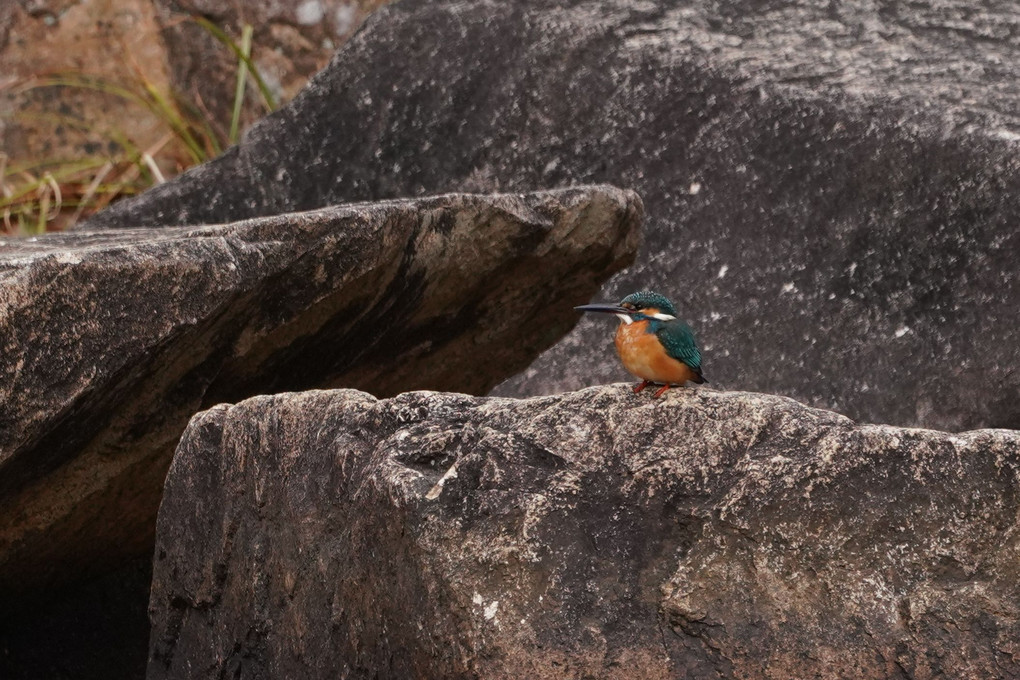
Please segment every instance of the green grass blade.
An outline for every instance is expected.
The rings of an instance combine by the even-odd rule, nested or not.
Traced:
[[[58,72],[50,75],[37,77],[21,88],[25,91],[42,87],[72,87],[92,90],[112,95],[122,99],[148,107],[145,98],[127,88],[123,87],[101,77],[71,72]]]
[[[67,181],[81,173],[101,166],[104,161],[89,160],[74,164],[70,164],[47,172],[41,177],[36,177],[22,184],[16,184],[14,188],[7,191],[0,198],[0,208],[5,208],[25,201],[21,200],[45,186],[52,186],[51,183]],[[9,172],[8,176],[14,174]]]
[[[272,112],[278,107],[276,100],[257,67],[252,60],[238,44],[234,41],[220,28],[204,17],[196,15],[192,17],[194,21],[233,52],[239,61],[243,62],[254,79],[262,96],[268,111]]]
[[[228,139],[230,144],[236,144],[238,137],[240,118],[242,112],[248,69],[244,61],[239,59],[237,70],[237,77],[231,122]],[[250,24],[245,24],[242,29],[241,50],[244,55],[250,58],[253,28]]]
[[[183,142],[193,160],[197,164],[207,160],[210,155],[198,142],[191,133],[187,124],[176,107],[150,83],[146,81],[142,84],[151,102],[149,107],[158,116],[165,121],[178,138]]]
[[[59,168],[54,174],[55,176],[93,169],[102,165],[105,160],[97,158],[90,158],[77,160],[73,159],[61,159],[44,159],[21,164],[8,166],[4,174],[5,178],[14,175],[52,167]]]
[[[28,90],[43,87],[61,86],[88,89],[108,94],[144,107],[166,123],[181,141],[196,164],[202,162],[212,155],[203,148],[189,131],[189,127],[173,104],[150,82],[143,80],[141,84],[143,95],[99,77],[64,72],[38,78],[22,88]]]

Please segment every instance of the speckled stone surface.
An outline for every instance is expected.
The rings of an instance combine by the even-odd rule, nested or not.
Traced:
[[[675,389],[658,401],[618,384],[525,401],[417,391],[382,401],[353,390],[263,396],[196,415],[177,449],[159,515],[150,612],[153,625],[148,678],[411,678],[553,679],[1008,678],[1020,677],[1020,567],[1016,518],[1020,508],[1020,432],[989,430],[959,434],[866,425],[780,397],[697,388]]]
[[[377,13],[291,106],[264,121],[225,157],[95,218],[93,226],[191,223],[335,203],[460,189],[538,188],[604,180],[639,191],[647,208],[646,239],[637,264],[608,283],[597,298],[613,300],[637,289],[654,288],[673,298],[704,344],[705,372],[717,385],[783,394],[866,421],[960,429],[982,426],[1020,427],[1020,345],[1011,340],[1020,324],[1020,63],[1020,17],[1012,0],[883,3],[855,0],[833,4],[809,2],[456,2],[405,0]],[[588,318],[526,373],[497,391],[506,395],[549,393],[626,377],[612,354],[606,322]]]
[[[82,231],[6,242],[0,257],[0,598],[103,572],[135,556],[151,554],[156,512],[172,452],[191,415],[205,407],[262,393],[328,386],[353,386],[386,396],[417,387],[482,392],[522,367],[569,329],[575,319],[570,307],[590,296],[609,275],[634,259],[642,206],[635,194],[603,185],[524,195],[459,195],[345,206],[197,228]]]

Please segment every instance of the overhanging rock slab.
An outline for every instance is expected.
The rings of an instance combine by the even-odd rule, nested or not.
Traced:
[[[603,186],[524,195],[475,196],[461,195],[334,207],[216,226],[84,231],[6,242],[0,256],[0,592],[21,591],[52,581],[81,576],[151,550],[156,511],[171,454],[189,418],[201,408],[261,393],[324,386],[355,386],[383,396],[418,387],[483,392],[518,370],[572,327],[577,317],[570,308],[592,294],[607,276],[631,261],[636,247],[642,204],[634,193]]]

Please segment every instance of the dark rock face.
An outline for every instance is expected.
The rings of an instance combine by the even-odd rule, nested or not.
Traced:
[[[151,576],[151,555],[146,555],[92,579],[42,591],[25,591],[14,597],[4,594],[4,615],[0,619],[0,678],[8,680],[137,680],[146,674],[149,624],[146,610]]]
[[[543,678],[916,678],[1020,677],[1020,557],[1016,549],[1016,518],[1020,508],[1020,433],[990,430],[958,434],[855,424],[846,418],[779,397],[691,388],[673,391],[660,401],[616,385],[524,401],[420,392],[381,401],[352,390],[261,397],[200,413],[191,422],[174,457],[159,518],[150,612],[153,628],[148,677]]]
[[[602,180],[638,189],[648,210],[646,240],[637,264],[608,283],[598,297],[613,300],[643,287],[657,289],[675,299],[705,345],[706,371],[716,384],[784,394],[868,421],[958,429],[986,426],[1020,427],[1020,348],[1008,340],[1020,325],[1020,279],[1014,254],[1020,250],[1020,64],[1015,6],[1011,0],[972,3],[920,1],[897,7],[857,0],[833,5],[801,2],[455,2],[404,0],[377,13],[289,108],[263,121],[227,156],[95,218],[93,226],[157,225],[216,220],[235,214],[259,215],[329,203],[465,189],[532,188]],[[625,377],[608,348],[606,322],[588,320],[499,394],[522,395],[565,390]]]
[[[482,393],[524,366],[565,332],[577,318],[570,308],[590,296],[608,275],[633,260],[642,206],[636,195],[609,187],[589,187],[523,196],[450,196],[366,205],[352,205],[217,226],[72,233],[6,243],[0,265],[0,594],[103,569],[151,550],[156,512],[172,452],[191,414],[216,403],[259,393],[324,386],[355,386],[382,395],[423,387]]]

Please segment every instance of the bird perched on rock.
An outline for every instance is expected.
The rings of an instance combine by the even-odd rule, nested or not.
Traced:
[[[676,318],[676,310],[671,301],[661,294],[649,291],[641,291],[627,296],[618,304],[593,304],[574,307],[577,311],[615,314],[621,321],[615,336],[615,345],[623,365],[629,372],[643,381],[633,388],[636,394],[653,382],[663,386],[654,393],[653,398],[659,397],[673,385],[682,385],[688,381],[700,384],[708,381],[702,375],[700,352],[690,326]]]

